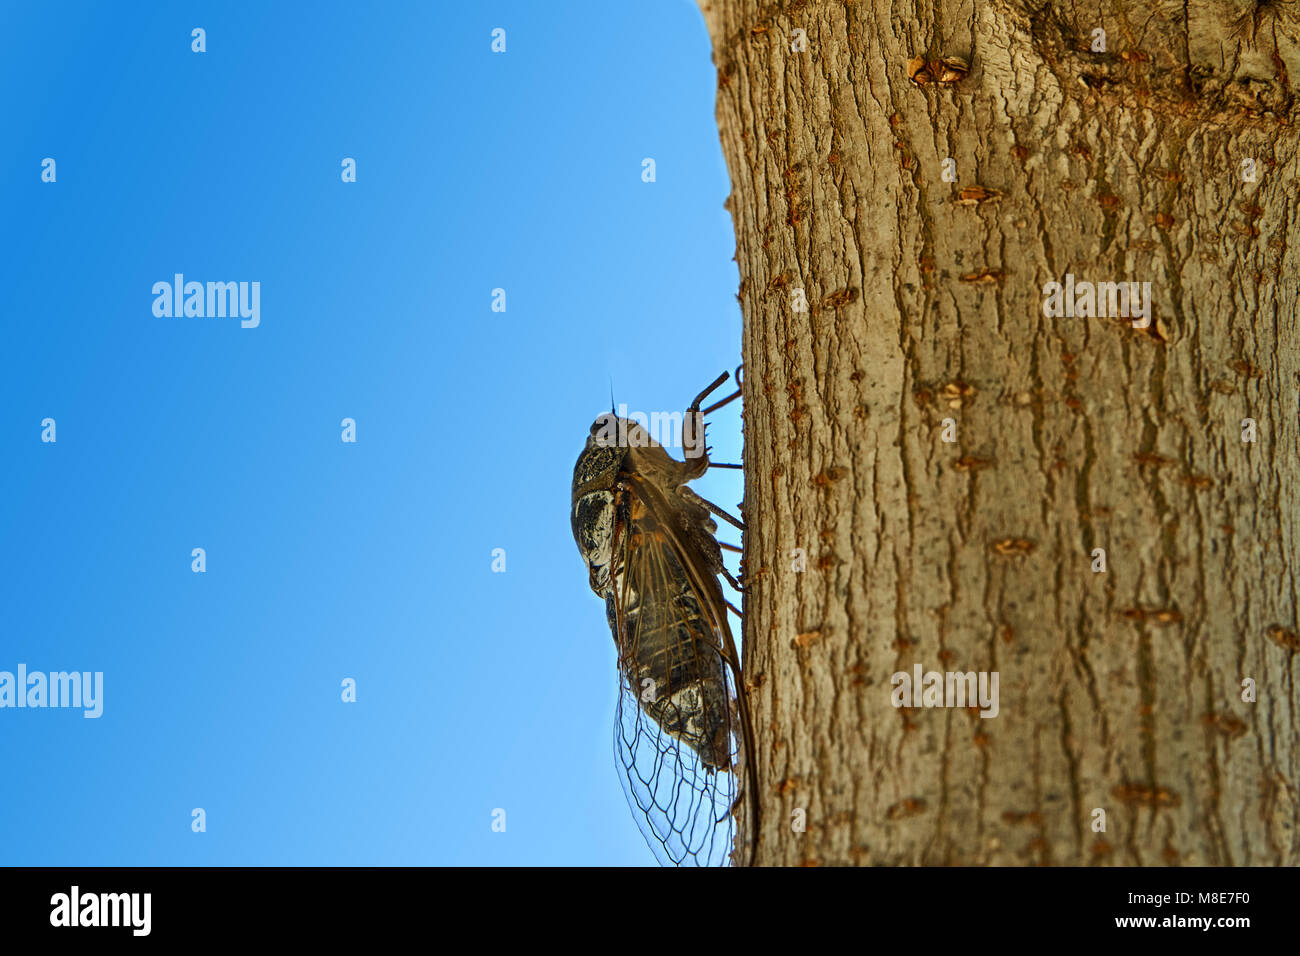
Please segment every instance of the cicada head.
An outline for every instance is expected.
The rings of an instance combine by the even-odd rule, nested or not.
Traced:
[[[602,596],[609,586],[617,515],[615,489],[628,455],[627,445],[619,441],[618,420],[611,412],[596,418],[574,468],[571,497],[571,522],[574,539],[588,568],[593,591]]]
[[[575,506],[582,495],[591,490],[612,490],[626,458],[628,443],[620,440],[619,431],[620,420],[611,413],[605,413],[597,418],[591,427],[585,446],[575,465],[572,486],[572,502]]]

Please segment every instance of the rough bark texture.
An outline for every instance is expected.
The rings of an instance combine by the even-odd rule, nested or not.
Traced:
[[[1295,92],[1300,4],[1235,0],[1085,4],[701,0],[718,70],[718,123],[730,174],[744,325],[746,476],[745,662],[758,739],[761,864],[1297,864],[1300,760],[1296,675],[1300,502],[1300,340],[1296,313],[1300,248]],[[1091,281],[1151,281],[1155,321],[1147,331],[1118,318],[1046,318],[1043,287],[1070,274]],[[1000,672],[1000,714],[983,720],[974,710],[893,708],[891,674],[923,670]],[[968,60],[969,75],[941,82],[945,55]],[[962,188],[998,189],[1002,198],[960,204]],[[1091,52],[1094,28],[1106,30],[1107,52]],[[1242,442],[1244,418],[1258,422],[1257,442]],[[792,549],[807,550],[807,571],[793,570]],[[1107,571],[1093,572],[1093,548],[1106,550]],[[953,418],[957,442],[942,441],[943,419]],[[791,828],[795,809],[807,811],[806,833]],[[1244,678],[1257,685],[1257,702],[1242,701]],[[1257,161],[1257,182],[1244,180],[1243,159]],[[1094,809],[1105,809],[1105,832],[1093,831]],[[959,181],[941,178],[949,156]]]

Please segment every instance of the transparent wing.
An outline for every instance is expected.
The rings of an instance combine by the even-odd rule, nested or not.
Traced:
[[[736,773],[703,767],[697,754],[659,728],[638,704],[634,695],[624,682],[615,729],[615,750],[624,790],[638,825],[657,860],[664,865],[727,866],[735,838],[735,822],[732,809],[738,797]]]
[[[630,807],[656,858],[664,865],[725,866],[731,858],[742,777],[737,771],[743,738],[737,719],[735,679],[721,649],[729,644],[718,631],[729,626],[716,601],[700,591],[702,561],[685,550],[636,500],[624,500],[616,534],[614,587],[607,595],[607,612],[618,649],[620,691],[614,734],[615,756]]]

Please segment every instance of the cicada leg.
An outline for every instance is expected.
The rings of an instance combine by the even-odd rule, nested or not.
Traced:
[[[724,567],[721,569],[721,573],[725,576],[731,586],[739,593],[744,593],[744,588],[734,576]]]
[[[709,510],[743,532],[746,528],[741,520],[732,516],[725,510],[700,496],[696,493],[695,497]]]

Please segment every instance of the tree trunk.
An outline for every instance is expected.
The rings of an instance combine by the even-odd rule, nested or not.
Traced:
[[[1300,213],[1293,78],[1300,77],[1300,6],[1281,1],[1104,2],[1098,7],[979,2],[701,0],[718,74],[717,116],[730,177],[745,330],[745,677],[754,714],[762,816],[756,859],[760,864],[1298,864],[1300,729],[1297,724],[1300,331],[1296,316],[1300,239],[1287,241]],[[893,707],[894,674],[922,671],[999,673],[999,713],[985,719],[973,707]],[[1061,312],[1045,287],[1082,282],[1151,282],[1152,321]]]

